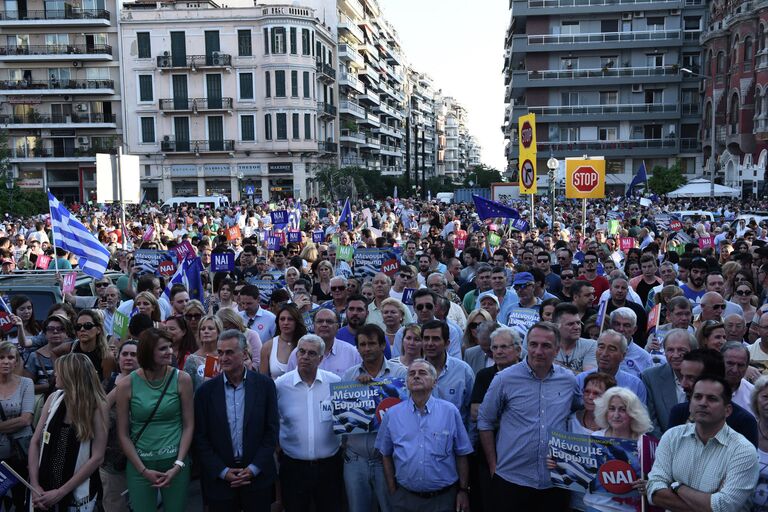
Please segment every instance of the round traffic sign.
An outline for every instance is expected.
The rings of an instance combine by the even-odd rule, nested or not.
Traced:
[[[597,170],[590,166],[581,166],[574,170],[572,177],[574,188],[583,193],[587,193],[593,191],[598,187],[600,178]]]
[[[533,163],[529,160],[525,160],[522,165],[521,172],[521,181],[524,188],[529,189],[533,187],[535,179],[535,173]]]
[[[520,135],[522,144],[525,149],[530,148],[533,140],[533,128],[529,121],[524,121],[522,126]]]

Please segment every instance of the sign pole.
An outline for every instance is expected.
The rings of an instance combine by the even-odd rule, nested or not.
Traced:
[[[582,233],[585,234],[586,232],[586,211],[587,199],[583,197],[582,202]]]
[[[530,216],[532,222],[534,218],[534,194],[532,193],[530,194],[531,204],[531,214]]]

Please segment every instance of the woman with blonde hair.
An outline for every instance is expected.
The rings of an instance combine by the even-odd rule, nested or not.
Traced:
[[[327,260],[322,260],[317,265],[317,275],[313,276],[315,281],[312,288],[312,303],[321,303],[332,299],[330,281],[334,273],[333,265]]]
[[[379,308],[381,312],[382,320],[387,341],[386,351],[391,355],[391,348],[394,344],[396,335],[398,331],[403,325],[403,323],[408,316],[407,308],[401,301],[390,296],[382,301]]]
[[[422,348],[422,334],[421,327],[415,322],[404,327],[401,354],[397,357],[391,359],[390,361],[401,364],[407,368],[414,360],[423,357]]]
[[[480,324],[486,321],[493,321],[492,317],[486,310],[480,309],[476,309],[469,313],[467,320],[467,326],[463,334],[462,347],[462,355],[465,350],[478,344],[477,333],[477,329]]]
[[[258,369],[260,367],[261,355],[263,344],[258,332],[250,328],[247,328],[244,319],[236,311],[229,309],[222,309],[215,315],[222,322],[222,330],[235,329],[243,333],[247,340],[250,352],[253,358],[252,362],[254,367]]]
[[[224,329],[221,321],[216,315],[207,315],[200,320],[198,331],[199,349],[192,354],[188,355],[184,366],[184,370],[191,377],[194,391],[205,381],[216,376],[214,368],[218,366],[216,363],[218,356],[217,344],[219,335]]]
[[[202,303],[195,299],[188,301],[184,308],[184,318],[188,325],[191,332],[197,334],[200,320],[207,313]]]
[[[59,389],[46,400],[41,417],[31,441],[28,459],[30,484],[38,491],[31,496],[32,505],[36,508],[62,512],[76,506],[81,510],[94,510],[100,489],[98,469],[104,458],[107,436],[107,406],[104,392],[99,382],[95,368],[88,357],[82,354],[70,353],[58,358],[55,363],[56,382]],[[61,468],[54,471],[50,468]]]
[[[741,271],[742,267],[740,263],[735,261],[726,261],[721,267],[721,271],[724,281],[724,290],[723,288],[724,298],[730,298],[734,290],[734,276]]]
[[[84,354],[90,359],[94,366],[101,382],[110,377],[117,367],[114,356],[108,345],[106,333],[103,324],[103,316],[99,310],[84,309],[78,314],[75,329],[77,339],[72,346],[71,352]]]
[[[151,318],[155,324],[156,327],[161,320],[161,310],[157,299],[153,293],[148,291],[138,293],[134,299],[134,306],[138,311],[140,313],[145,314]]]

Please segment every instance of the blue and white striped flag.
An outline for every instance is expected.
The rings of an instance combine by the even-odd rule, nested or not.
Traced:
[[[297,200],[295,208],[290,211],[288,217],[288,229],[292,231],[296,231],[300,230],[300,220],[302,211],[301,206],[301,199]]]
[[[80,267],[84,273],[97,279],[101,278],[106,271],[110,257],[110,253],[87,228],[62,205],[49,191],[48,195],[53,235],[55,245],[72,253],[78,257]]]

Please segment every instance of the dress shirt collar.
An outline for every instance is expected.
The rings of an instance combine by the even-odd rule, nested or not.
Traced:
[[[292,386],[294,387],[303,382],[298,369],[293,370],[293,374],[294,373],[292,381]],[[316,371],[316,375],[313,384],[318,381],[323,383],[323,371],[319,367]]]
[[[374,378],[378,378],[391,373],[392,369],[392,364],[384,357],[382,367]],[[360,375],[368,373],[364,366],[364,362],[357,366],[357,374]]]
[[[224,381],[225,387],[230,384],[230,382],[225,372],[222,372],[223,379]],[[247,377],[247,373],[248,373],[246,368],[244,368],[243,371],[243,376],[242,380],[240,384],[243,386]]]
[[[430,414],[430,412],[434,403],[434,399],[432,395],[430,395],[425,403],[424,408],[424,414]],[[418,414],[421,414],[415,403],[412,398],[409,398],[409,401],[412,411]]]
[[[545,380],[553,375],[555,367],[554,362],[547,375],[544,379],[540,379],[529,365],[527,357],[523,359],[522,363],[529,374],[532,378],[541,380]]]
[[[730,427],[725,422],[722,428],[718,432],[712,439],[716,440],[720,445],[724,446],[728,446],[729,434]],[[690,436],[695,438],[700,441],[696,432],[696,422],[690,422],[685,424],[684,436]]]

